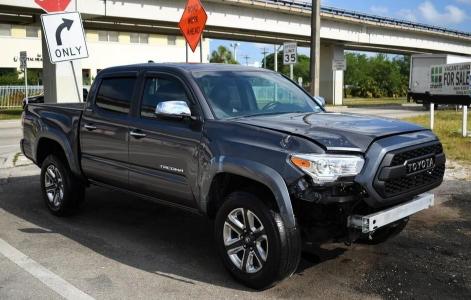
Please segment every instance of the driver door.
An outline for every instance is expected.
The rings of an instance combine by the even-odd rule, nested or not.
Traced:
[[[152,73],[144,76],[144,88],[134,120],[135,128],[131,128],[129,148],[130,173],[129,177],[130,185],[136,192],[158,198],[165,201],[188,207],[197,207],[193,196],[196,189],[198,161],[196,157],[201,137],[201,126],[195,126],[195,121],[182,118],[165,118],[156,114],[156,108],[159,103],[167,101],[185,101],[192,110],[193,115],[197,114],[195,102],[190,99],[188,90],[184,83],[178,78],[167,74],[158,74]]]

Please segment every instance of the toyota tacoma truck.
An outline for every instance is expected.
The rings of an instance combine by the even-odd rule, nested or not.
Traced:
[[[207,64],[148,64],[114,67],[101,71],[94,82],[85,103],[27,105],[22,119],[24,134],[21,144],[22,153],[41,168],[40,183],[45,204],[52,214],[62,216],[76,212],[84,198],[86,188],[95,185],[127,192],[145,199],[191,211],[214,220],[214,241],[224,265],[234,278],[251,288],[262,289],[270,287],[295,272],[304,246],[335,241],[349,243],[360,241],[374,244],[382,242],[400,232],[413,214],[434,205],[434,197],[429,191],[442,183],[445,169],[445,156],[441,144],[432,131],[419,126],[397,120],[359,115],[327,112],[318,98],[312,97],[295,83],[277,73],[267,70],[238,66]]]

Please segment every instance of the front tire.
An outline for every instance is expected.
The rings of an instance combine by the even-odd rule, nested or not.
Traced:
[[[46,205],[51,213],[57,216],[66,216],[76,212],[84,197],[85,188],[83,184],[76,179],[72,173],[67,163],[65,163],[58,157],[54,155],[49,155],[43,162],[41,169],[41,174],[40,178],[43,197]]]
[[[266,289],[294,273],[299,263],[301,255],[301,242],[299,232],[295,229],[287,228],[278,212],[264,204],[261,199],[251,193],[239,191],[229,194],[217,214],[215,224],[215,236],[217,247],[225,267],[235,279],[247,286],[256,289]]]

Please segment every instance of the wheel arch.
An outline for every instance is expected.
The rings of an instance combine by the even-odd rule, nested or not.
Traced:
[[[203,181],[201,185],[200,193],[201,205],[204,212],[210,217],[214,216],[223,202],[221,197],[231,191],[230,187],[224,194],[225,185],[227,182],[241,186],[246,185],[258,187],[258,191],[262,193],[269,193],[286,226],[292,228],[296,228],[294,213],[286,183],[278,172],[271,168],[258,162],[236,158],[221,157],[218,159],[214,158],[211,162],[206,174],[202,174]]]
[[[71,171],[77,176],[81,176],[80,166],[78,165],[71,147],[68,143],[62,142],[67,140],[65,136],[61,139],[52,134],[46,134],[38,138],[35,149],[35,161],[38,166],[40,166],[46,157],[51,154],[56,154],[67,163]]]

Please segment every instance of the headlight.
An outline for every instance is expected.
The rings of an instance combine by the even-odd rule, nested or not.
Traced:
[[[323,183],[334,182],[340,177],[354,176],[361,172],[364,164],[364,159],[359,156],[350,155],[320,154],[297,154],[292,156],[291,157],[291,162],[312,177],[316,183]]]

